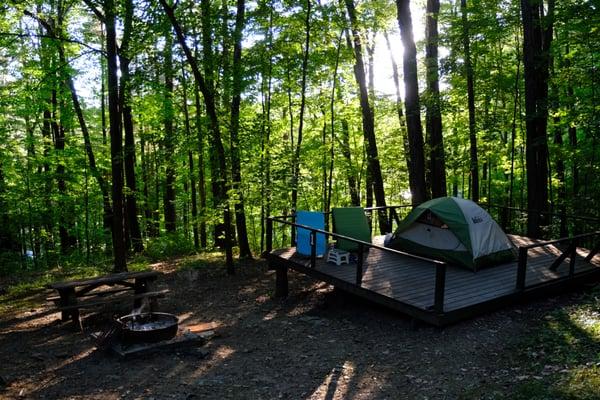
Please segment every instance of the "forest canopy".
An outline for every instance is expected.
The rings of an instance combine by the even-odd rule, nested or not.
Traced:
[[[329,211],[334,206],[360,205],[364,207],[420,203],[430,198],[448,195],[541,212],[598,216],[600,188],[597,184],[600,130],[599,78],[600,57],[600,5],[594,0],[345,0],[341,1],[219,0],[7,0],[0,8],[0,249],[4,261],[0,273],[9,273],[12,260],[50,266],[73,254],[113,257],[115,271],[126,269],[126,256],[169,243],[192,250],[224,247],[229,272],[233,272],[233,254],[249,258],[265,251],[266,216],[291,214],[297,209]],[[539,235],[544,215],[533,213],[527,222],[528,234]],[[283,243],[285,232],[275,232],[276,241]],[[560,234],[576,234],[564,226]]]

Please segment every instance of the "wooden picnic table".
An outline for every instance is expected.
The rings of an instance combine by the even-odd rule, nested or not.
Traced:
[[[165,291],[151,292],[152,284],[161,273],[156,271],[148,270],[147,271],[118,273],[87,279],[59,282],[47,285],[47,287],[58,291],[58,295],[47,299],[54,301],[61,313],[61,319],[65,321],[70,319],[81,327],[79,309],[97,306],[123,300],[123,297],[110,296],[123,292],[129,292],[134,296],[126,298],[133,300],[133,307],[137,308],[141,306],[143,299],[149,298],[155,299],[164,295]]]

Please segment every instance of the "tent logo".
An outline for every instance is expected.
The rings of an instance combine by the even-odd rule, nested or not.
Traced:
[[[482,218],[478,216],[473,216],[475,217],[471,217],[472,220],[474,224],[480,223],[484,221],[483,220]]]

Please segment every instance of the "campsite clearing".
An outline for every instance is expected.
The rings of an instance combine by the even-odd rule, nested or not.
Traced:
[[[541,393],[553,398],[560,398],[561,393],[575,393],[572,399],[578,399],[576,389],[588,396],[599,395],[597,386],[585,384],[594,373],[595,355],[600,352],[598,337],[584,333],[600,326],[592,311],[600,305],[597,294],[573,293],[502,310],[441,329],[428,326],[413,327],[411,321],[401,315],[344,295],[301,274],[290,272],[290,297],[284,301],[272,299],[273,272],[262,262],[241,265],[235,277],[226,276],[225,266],[207,265],[199,259],[156,264],[151,267],[164,273],[156,289],[170,288],[171,292],[161,305],[162,310],[176,313],[189,322],[214,321],[220,323],[219,335],[204,346],[159,352],[125,361],[94,350],[93,343],[82,333],[70,331],[56,321],[61,317],[43,299],[45,293],[31,293],[29,309],[7,311],[0,318],[0,374],[5,382],[0,387],[0,398],[49,399],[297,399],[386,399],[395,398],[434,399],[480,399],[525,398],[532,393]],[[92,327],[93,321],[88,317],[83,327]],[[184,262],[187,268],[178,270]]]

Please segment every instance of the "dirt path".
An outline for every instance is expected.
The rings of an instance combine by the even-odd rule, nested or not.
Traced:
[[[156,265],[167,274],[160,280],[159,288],[170,288],[169,297],[160,303],[162,310],[178,314],[186,324],[214,321],[221,323],[220,334],[201,347],[188,346],[175,351],[165,350],[127,360],[95,350],[93,342],[81,333],[72,332],[56,322],[58,316],[42,302],[34,309],[14,315],[0,315],[0,377],[0,398],[53,399],[331,399],[447,399],[496,398],[508,394],[520,375],[520,366],[510,364],[518,340],[536,326],[546,312],[569,300],[569,296],[507,309],[442,329],[425,326],[414,327],[407,318],[371,305],[366,305],[295,273],[290,273],[290,296],[286,301],[273,300],[274,275],[261,262],[243,267],[235,277],[228,277],[221,271],[175,272],[171,264]]]

